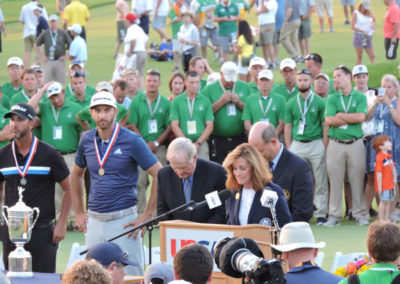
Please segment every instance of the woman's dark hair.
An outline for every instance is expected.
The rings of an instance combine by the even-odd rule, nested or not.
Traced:
[[[244,36],[247,43],[249,44],[253,44],[253,37],[251,29],[247,21],[243,20],[244,21],[239,21],[238,30],[238,36],[242,35]]]

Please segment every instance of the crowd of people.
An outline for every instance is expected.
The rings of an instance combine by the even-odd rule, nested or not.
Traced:
[[[366,50],[371,62],[375,61],[371,40],[376,20],[368,0],[362,0],[352,17],[353,43],[357,53],[357,63],[352,69],[340,64],[333,71],[333,79],[326,74],[320,53],[310,53],[311,19],[314,1],[303,0],[300,5],[294,0],[281,1],[271,0],[247,2],[233,1],[175,1],[170,10],[168,0],[156,1],[154,8],[149,1],[132,0],[132,11],[124,0],[116,0],[118,37],[115,49],[116,67],[112,82],[102,81],[93,86],[87,84],[87,33],[85,26],[90,16],[88,8],[78,0],[65,5],[61,15],[47,15],[46,8],[33,0],[22,7],[20,20],[24,25],[24,57],[10,57],[7,62],[9,81],[1,85],[0,100],[0,180],[4,189],[4,204],[11,207],[18,199],[17,186],[25,187],[24,202],[31,207],[39,207],[40,215],[26,249],[32,253],[33,271],[54,273],[58,244],[70,229],[85,232],[85,244],[89,249],[152,218],[154,214],[161,215],[190,201],[201,202],[206,194],[228,188],[233,194],[217,208],[200,208],[189,213],[175,212],[165,218],[204,223],[237,225],[258,224],[282,228],[282,239],[287,228],[310,231],[308,223],[314,216],[318,226],[337,227],[343,217],[343,187],[345,192],[346,216],[361,226],[369,225],[370,217],[378,216],[380,221],[400,221],[400,212],[397,208],[400,150],[396,142],[400,134],[400,98],[399,83],[393,74],[384,74],[379,89],[368,86],[369,70],[361,62],[362,49]],[[93,270],[94,279],[103,277],[102,270],[125,272],[130,275],[143,275],[142,233],[138,230],[112,242],[129,255],[129,262],[103,262],[92,255],[103,267],[89,261],[78,263],[74,271]],[[396,58],[399,36],[400,10],[394,0],[382,0],[388,6],[385,18],[384,33],[387,60]],[[171,76],[147,67],[148,53],[162,55],[173,53],[174,67]],[[148,51],[149,14],[152,14],[152,28],[158,32],[162,43],[172,43],[173,48],[162,51]],[[290,253],[278,246],[289,261],[289,270],[304,261],[311,261],[316,252]],[[258,42],[245,18],[245,14],[254,4],[259,24]],[[3,260],[8,269],[8,253],[15,248],[6,230],[2,230]],[[221,61],[220,70],[213,72],[206,58],[208,46]],[[259,201],[265,190],[277,195],[273,211]],[[278,61],[278,48],[280,41],[290,56]],[[173,22],[171,39],[166,33],[165,27],[168,14]],[[168,81],[170,96],[160,93],[161,80]],[[31,50],[36,50],[35,62],[43,65],[30,65]],[[271,70],[276,68],[283,81],[279,85]],[[261,45],[263,57],[255,56],[256,45]],[[101,256],[106,250],[120,255],[119,249],[104,247]],[[182,259],[175,257],[177,265],[188,262],[183,254]],[[197,284],[210,280],[211,269],[204,280],[193,280]],[[378,213],[372,207],[374,199],[379,206]],[[319,17],[323,16],[323,8],[317,6]],[[186,275],[184,270],[175,271],[175,275]],[[123,42],[123,55],[117,55]],[[63,27],[59,27],[59,17],[63,18]],[[184,73],[179,72],[180,57]],[[203,57],[198,56],[199,46]]]

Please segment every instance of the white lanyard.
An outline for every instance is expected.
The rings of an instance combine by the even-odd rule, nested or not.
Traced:
[[[187,95],[187,101],[190,117],[191,121],[193,117],[193,114],[195,100],[197,98],[192,99],[194,100],[190,99]]]
[[[344,103],[343,96],[340,96],[341,100],[341,103],[345,113],[348,113],[349,109],[350,108],[353,95],[350,95],[350,98],[348,102],[347,107],[346,107]]]
[[[274,100],[270,97],[269,97],[266,99],[270,101],[269,102],[265,110],[263,109],[263,105],[261,97],[259,100],[260,107],[263,114],[263,118],[265,118],[266,114],[267,114],[270,107],[272,103],[272,100]]]
[[[386,105],[382,104],[381,105],[379,115],[379,119],[383,120],[381,119],[383,119],[383,115],[388,111],[388,107]],[[397,99],[395,98],[393,98],[391,102],[391,103]]]
[[[226,91],[226,90],[221,82],[221,80],[219,80],[220,85],[222,90],[223,90],[224,94]],[[235,93],[236,83],[235,83],[232,89],[231,93]]]
[[[153,110],[152,110],[150,101],[149,100],[147,97],[146,95],[146,99],[149,110],[152,120],[153,118],[153,117],[159,105],[160,101],[160,95],[159,93],[157,99],[156,104]]]
[[[30,97],[26,94],[24,90],[21,91],[23,96],[24,96],[27,101],[31,100],[30,99]]]
[[[302,117],[302,121],[305,122],[306,115],[311,105],[314,98],[314,93],[311,91],[307,96],[307,97],[304,102],[304,112],[301,106],[300,99],[300,94],[297,95],[297,101],[299,109],[300,112]],[[310,99],[310,101],[308,105],[307,106],[307,101],[309,97]],[[311,99],[310,97],[311,95]]]
[[[51,105],[54,119],[55,119],[56,125],[58,125],[59,117],[59,113],[60,115],[61,110],[57,111],[54,107],[55,106]]]

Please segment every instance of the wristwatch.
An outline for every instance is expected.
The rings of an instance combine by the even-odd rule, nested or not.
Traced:
[[[159,145],[159,143],[156,139],[153,143],[154,143],[155,147],[157,147],[158,149]]]

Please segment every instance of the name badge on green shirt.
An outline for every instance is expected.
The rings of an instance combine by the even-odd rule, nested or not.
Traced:
[[[188,120],[190,121],[187,121],[187,128],[188,134],[197,134],[197,132],[196,121],[192,120]]]
[[[234,103],[228,103],[227,106],[227,116],[236,116],[236,107]]]
[[[339,126],[340,129],[347,130],[348,126],[346,123],[345,125],[343,125]]]
[[[263,118],[259,120],[263,122],[269,123],[269,119],[267,118]]]
[[[148,126],[149,134],[153,134],[158,132],[157,121],[158,120],[153,119],[148,121]]]
[[[62,126],[53,126],[53,139],[56,140],[61,140],[62,138]]]
[[[306,125],[304,121],[299,121],[297,133],[299,135],[304,135],[305,125],[306,127]]]

